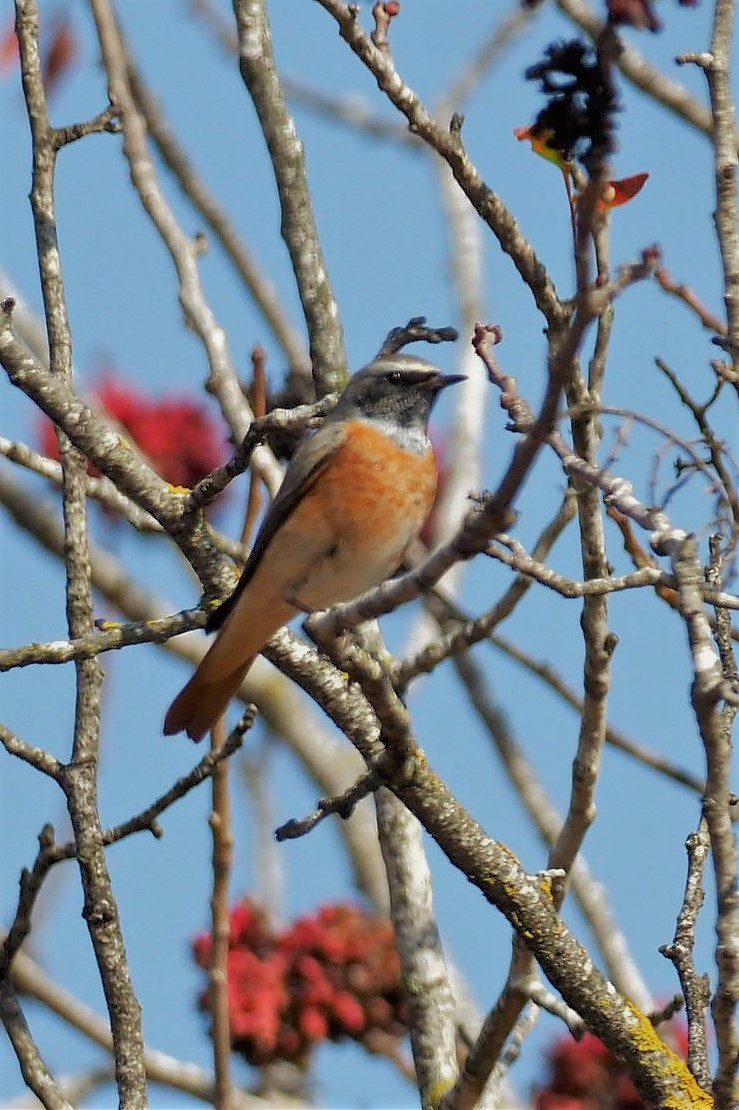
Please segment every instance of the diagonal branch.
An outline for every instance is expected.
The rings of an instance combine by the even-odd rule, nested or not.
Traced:
[[[201,340],[210,368],[205,387],[216,397],[236,443],[240,442],[247,430],[253,415],[238,381],[224,330],[217,321],[204,295],[198,269],[199,245],[183,232],[160,187],[147,141],[145,123],[130,87],[124,45],[111,0],[89,0],[99,40],[102,60],[108,82],[110,100],[118,112],[123,132],[123,151],[128,163],[131,182],[143,206],[169,252],[176,270],[179,284],[179,297],[185,322]],[[273,491],[280,479],[280,470],[270,452],[261,447],[254,455],[253,465]]]
[[[113,1043],[109,1025],[106,1021],[76,997],[53,981],[34,960],[20,952],[13,966],[13,987],[40,1002],[69,1025],[78,1030],[90,1040],[108,1051],[112,1050]],[[158,1083],[212,1104],[214,1093],[214,1076],[195,1064],[177,1059],[167,1054],[145,1046],[143,1059],[147,1077],[153,1083]],[[249,1095],[234,1088],[232,1092],[233,1110],[264,1110],[275,1103]]]
[[[552,282],[530,243],[525,239],[512,215],[502,201],[484,182],[465,151],[458,131],[444,130],[434,119],[417,96],[398,74],[389,51],[378,49],[358,22],[358,7],[335,0],[319,0],[320,4],[337,22],[341,36],[374,76],[380,88],[408,120],[411,129],[447,162],[455,178],[477,212],[497,237],[501,247],[510,257],[533,296],[536,304],[551,326],[562,322],[564,311]]]
[[[28,1087],[36,1096],[46,1110],[72,1110],[72,1106],[59,1088],[42,1058],[28,1026],[14,989],[9,982],[3,981],[0,985],[0,1016],[17,1057],[23,1077]]]
[[[137,67],[130,51],[126,46],[126,62],[131,90],[146,123],[147,129],[162,158],[174,176],[185,194],[200,214],[220,244],[244,283],[293,369],[297,371],[310,372],[310,363],[301,337],[287,318],[285,306],[280,302],[273,284],[261,270],[227,214],[207,188],[164,116],[163,110]]]
[[[319,396],[339,390],[347,380],[348,370],[337,306],[329,280],[327,267],[319,241],[307,181],[303,149],[288,109],[273,55],[269,22],[264,0],[234,0],[234,10],[239,36],[239,52],[241,73],[257,112],[269,153],[282,211],[282,232],[291,260],[308,332],[315,385]]]
[[[116,900],[105,857],[98,804],[98,776],[102,671],[95,658],[75,661],[76,689],[74,731],[70,762],[62,767],[58,781],[64,792],[74,833],[84,898],[83,911],[106,999],[115,1050],[116,1077],[120,1101],[135,1110],[147,1104],[141,1011],[132,983]],[[55,171],[59,142],[49,123],[39,53],[39,19],[36,0],[16,0],[16,32],[19,44],[24,94],[31,129],[33,160],[32,209],[49,343],[50,378],[70,386],[72,346],[58,244],[55,204]],[[86,635],[93,630],[93,609],[85,484],[86,460],[63,434],[59,438],[62,471],[67,624],[70,640]]]
[[[665,545],[677,582],[679,606],[686,628],[693,670],[691,700],[706,755],[707,772],[704,811],[709,835],[716,888],[717,910],[716,968],[717,980],[712,1007],[718,1054],[718,1066],[713,1087],[717,1110],[727,1110],[736,1105],[738,1090],[739,1035],[736,1024],[736,1011],[739,1004],[739,891],[737,885],[737,849],[730,813],[732,803],[730,788],[731,758],[731,727],[736,713],[731,705],[725,718],[718,707],[721,699],[726,696],[729,681],[736,683],[736,669],[725,677],[721,658],[714,644],[700,589],[703,578],[699,561],[697,542],[694,536],[670,539]],[[726,637],[721,647],[730,666],[734,662]]]

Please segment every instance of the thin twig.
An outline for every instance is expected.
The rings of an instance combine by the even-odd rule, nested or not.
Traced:
[[[253,454],[259,444],[267,440],[272,433],[298,429],[309,426],[328,412],[337,403],[334,395],[328,395],[315,404],[298,406],[293,409],[274,409],[259,419],[254,419],[231,459],[205,477],[189,492],[186,511],[191,514],[212,501],[230,482],[250,465]]]
[[[509,254],[534,298],[537,306],[551,325],[561,322],[563,311],[550,278],[531,246],[521,233],[512,215],[497,195],[485,184],[463,148],[460,134],[445,130],[436,122],[417,96],[397,73],[392,57],[388,52],[377,48],[359,23],[357,7],[334,0],[319,0],[320,4],[337,22],[340,34],[374,76],[379,86],[399,111],[405,115],[412,130],[447,161],[457,181],[480,216],[496,235],[503,250]]]
[[[13,984],[16,990],[38,1001],[59,1017],[67,1025],[77,1030],[94,1043],[111,1052],[113,1045],[109,1024],[101,1017],[76,997],[53,981],[36,962],[21,951],[13,964]],[[180,1060],[163,1052],[144,1046],[144,1066],[148,1080],[188,1094],[211,1104],[214,1097],[214,1077],[211,1073],[191,1062]],[[234,1088],[233,1110],[264,1110],[271,1104],[267,1101]],[[282,1100],[280,1110],[286,1104]]]
[[[275,338],[284,352],[293,370],[310,374],[310,361],[301,336],[288,319],[285,305],[280,302],[273,284],[261,270],[230,219],[217,200],[209,191],[165,118],[162,107],[145,81],[135,62],[130,50],[126,44],[126,61],[131,90],[146,123],[147,129],[162,158],[188,198],[203,218],[245,284]]]
[[[14,669],[38,664],[57,665],[77,660],[93,658],[99,654],[138,644],[165,642],[173,637],[205,626],[207,613],[202,607],[182,611],[166,617],[120,624],[113,621],[103,621],[99,629],[75,640],[58,640],[46,643],[32,643],[13,648],[0,649],[0,673]],[[5,742],[0,733],[0,742]]]
[[[705,782],[676,765],[656,752],[636,742],[609,724],[606,731],[606,743],[622,751],[644,765],[689,788],[702,797],[705,787]],[[498,633],[492,633],[489,638],[491,644],[541,679],[581,716],[582,710],[582,700],[548,661],[536,660],[518,646]]]
[[[253,348],[251,356],[253,371],[252,385],[250,391],[250,400],[256,421],[265,417],[267,401],[267,384],[265,367],[266,359],[266,351],[258,344]],[[262,503],[259,478],[253,470],[250,474],[247,504],[240,540],[242,546],[247,547],[250,541]]]
[[[712,1080],[708,1058],[706,1021],[710,994],[710,981],[708,975],[698,975],[694,961],[695,934],[699,912],[704,902],[703,875],[710,848],[707,825],[703,817],[695,833],[691,833],[686,842],[688,869],[683,901],[678,915],[674,939],[671,944],[660,947],[660,952],[673,963],[678,973],[687,1011],[688,1027],[688,1065],[703,1089],[710,1092]]]
[[[488,33],[484,36],[472,55],[466,58],[456,77],[451,80],[438,99],[440,107],[439,115],[442,120],[445,112],[462,111],[465,103],[475,92],[484,78],[488,75],[494,64],[512,44],[516,37],[527,29],[536,15],[533,6],[525,8],[515,1],[502,17],[496,13],[493,25]]]
[[[231,1110],[231,1043],[229,1013],[228,961],[230,934],[229,888],[233,853],[233,836],[231,824],[228,773],[229,763],[220,759],[212,772],[212,811],[210,817],[212,837],[212,863],[213,881],[211,901],[211,929],[212,937],[209,973],[209,1006],[212,1019],[212,1035],[215,1082],[215,1110]],[[211,752],[214,756],[226,745],[225,718],[219,718],[211,732]]]
[[[426,342],[432,344],[438,344],[444,342],[455,342],[458,338],[458,333],[456,329],[448,326],[440,328],[434,328],[426,326],[426,317],[420,316],[411,318],[405,326],[395,327],[390,331],[384,340],[375,358],[380,358],[397,353],[406,346],[416,342]]]
[[[18,736],[4,724],[0,723],[0,742],[8,753],[21,759],[39,771],[58,781],[63,765],[47,751],[29,743]]]
[[[335,814],[345,820],[352,815],[358,802],[376,791],[382,783],[381,776],[375,768],[361,776],[357,781],[338,796],[320,799],[315,810],[304,818],[293,818],[286,822],[275,830],[275,836],[278,842],[299,838],[307,834],[329,815]]]
[[[2,981],[0,985],[0,1016],[18,1060],[21,1072],[28,1088],[33,1092],[46,1110],[72,1110],[72,1106],[60,1089],[42,1058],[27,1023],[14,989],[8,981]]]
[[[697,317],[703,327],[720,336],[726,336],[727,332],[725,323],[702,303],[693,289],[685,283],[674,281],[664,265],[655,274],[655,279],[663,290],[682,301]]]
[[[138,530],[144,532],[162,532],[162,527],[149,513],[141,509],[129,498],[119,491],[109,479],[86,475],[85,480],[86,493],[88,497],[96,500],[106,508],[123,517]],[[0,453],[11,461],[48,479],[59,488],[62,482],[62,468],[58,461],[39,454],[25,444],[0,436]]]

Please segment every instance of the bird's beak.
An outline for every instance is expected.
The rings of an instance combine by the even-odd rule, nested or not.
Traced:
[[[427,388],[435,392],[438,392],[450,386],[461,382],[467,380],[467,376],[458,374],[446,375],[438,373],[434,375],[425,383]]]

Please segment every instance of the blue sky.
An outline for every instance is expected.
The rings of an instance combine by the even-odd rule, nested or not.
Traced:
[[[305,147],[318,224],[354,368],[369,360],[389,328],[421,313],[437,324],[454,323],[446,234],[430,159],[350,132],[295,105],[295,118]],[[58,174],[59,230],[81,390],[106,360],[151,391],[198,391],[207,371],[203,351],[182,325],[172,265],[129,186],[118,137],[101,134],[62,151]],[[140,64],[194,160],[276,285],[295,323],[300,320],[267,156],[236,68],[178,0],[160,0],[154,18],[150,4],[121,4],[121,16]],[[201,980],[189,957],[189,940],[207,923],[209,880],[208,788],[200,788],[164,816],[164,839],[131,838],[108,854],[149,1045],[208,1066],[206,1025],[193,1004]],[[655,995],[665,999],[677,990],[671,967],[656,950],[672,938],[685,869],[683,842],[699,818],[694,796],[608,749],[598,792],[598,816],[585,850]],[[712,222],[712,169],[708,142],[624,83],[616,177],[647,170],[651,178],[639,198],[613,216],[612,258],[627,262],[656,239],[674,276],[689,282],[713,311],[720,311],[720,275]],[[511,207],[565,296],[573,287],[568,214],[557,172],[513,138],[513,129],[532,121],[541,101],[522,73],[568,26],[552,5],[545,5],[466,105],[465,141],[483,176]],[[182,664],[147,646],[107,655],[101,786],[102,820],[109,826],[139,810],[195,762],[198,753],[181,738],[165,742],[159,734],[162,712],[187,673]],[[619,635],[609,719],[637,739],[699,774],[704,764],[688,702],[689,661],[681,625],[657,597],[615,595],[610,624]],[[689,437],[693,430],[652,361],[658,354],[677,370],[699,398],[710,393],[710,336],[653,284],[630,290],[618,305],[604,401],[648,413]],[[448,664],[413,696],[417,736],[435,767],[490,833],[509,844],[531,871],[543,865],[544,854]],[[431,105],[457,74],[503,6],[460,0],[407,0],[391,34],[399,72]],[[538,773],[560,807],[565,808],[578,723],[575,715],[491,647],[482,645],[474,653]],[[509,928],[429,843],[441,935],[484,1008],[492,1004],[507,972]],[[276,58],[283,72],[329,92],[360,95],[391,121],[393,113],[318,4],[272,4]],[[2,516],[0,615],[4,645],[65,636],[62,567]],[[41,306],[29,204],[30,170],[28,130],[16,77],[0,83],[0,125],[3,135],[1,265],[33,308]],[[74,864],[54,871],[40,901],[29,949],[60,982],[102,1013],[103,1001],[81,912],[80,888]],[[486,316],[505,330],[500,359],[535,404],[544,382],[542,321],[508,260],[489,234],[484,242]],[[12,916],[20,868],[33,860],[39,828],[48,819],[65,836],[64,802],[51,783],[5,756],[2,761],[2,921]],[[0,688],[2,718],[23,737],[64,757],[70,746],[74,674],[69,666],[4,674]],[[412,1107],[415,1093],[387,1066],[359,1050],[329,1046],[317,1056],[316,1101],[323,1106]],[[307,839],[281,846],[288,917],[352,893],[336,830],[327,821]],[[550,658],[576,686],[582,666],[577,603],[534,590],[502,631],[538,658]],[[207,294],[242,368],[256,340],[267,347],[270,373],[278,381],[283,364],[270,336],[217,248],[210,250],[200,267]],[[96,516],[96,535],[146,584],[176,609],[195,603],[198,591],[180,559],[162,544],[108,527]],[[104,82],[84,5],[48,2],[43,13],[67,12],[80,39],[80,60],[51,103],[55,124],[92,116],[105,105]],[[672,63],[676,53],[708,45],[710,4],[694,10],[663,3],[664,32],[626,36],[704,102],[702,75]],[[66,1074],[100,1060],[100,1051],[31,1004],[28,1018],[50,1065]],[[554,512],[563,478],[550,460],[540,460],[521,500],[517,536],[527,544]],[[270,760],[276,823],[311,810],[317,793],[288,752],[276,747]],[[236,847],[234,893],[247,892],[255,882],[254,836],[248,804],[234,775]],[[488,608],[509,584],[506,569],[479,561],[466,572],[462,601],[471,609]],[[486,414],[485,485],[493,486],[513,447],[495,396]],[[36,420],[31,403],[0,380],[1,434],[33,442]],[[618,464],[645,499],[649,461],[660,444],[653,434],[635,428]],[[674,519],[705,537],[711,504],[695,486],[671,503]],[[15,1060],[4,1040],[0,1044],[0,1102],[22,1090]],[[523,1096],[542,1068],[540,1053],[528,1051],[512,1076]],[[201,224],[163,170],[162,181],[186,231],[196,232]],[[577,541],[573,530],[557,546],[551,564],[576,575]],[[413,611],[391,617],[384,625],[390,644],[401,644]],[[710,918],[704,913],[697,956],[700,969],[710,964]],[[183,1095],[153,1089],[155,1108],[192,1105]],[[236,535],[239,498],[233,497],[222,527]],[[53,498],[45,484],[16,473],[40,499]],[[617,534],[610,532],[612,559],[626,570]],[[113,1088],[105,1088],[88,1105],[113,1106]],[[541,1047],[554,1031],[546,1020],[531,1040]],[[590,939],[576,911],[566,915],[579,937]],[[433,352],[447,370],[455,365],[452,348]],[[443,427],[452,404],[445,397],[434,420]],[[736,434],[726,414],[719,433]]]

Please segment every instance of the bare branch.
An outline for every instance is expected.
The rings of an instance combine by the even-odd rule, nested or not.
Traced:
[[[85,1036],[108,1051],[112,1050],[113,1043],[108,1023],[69,992],[59,986],[29,957],[20,952],[13,965],[12,980],[15,989],[37,1000]],[[167,1054],[145,1046],[143,1060],[149,1082],[160,1083],[212,1104],[214,1093],[214,1076],[195,1064],[179,1060]],[[233,1110],[265,1110],[270,1105],[269,1101],[233,1089]]]
[[[695,791],[698,795],[702,796],[705,788],[705,782],[681,768],[657,753],[632,740],[622,732],[609,725],[606,732],[606,743],[610,744],[646,766],[658,771],[667,777]],[[551,664],[534,659],[519,647],[497,633],[492,633],[489,637],[489,642],[541,679],[580,715],[582,712],[582,701]]]
[[[562,818],[516,738],[512,729],[471,654],[455,660],[456,669],[469,695],[473,706],[491,737],[507,775],[539,835],[550,850],[555,845],[562,826]],[[569,877],[573,894],[602,954],[608,974],[619,990],[635,1000],[642,1009],[647,1010],[652,1006],[652,997],[632,957],[602,885],[597,881],[583,855],[579,853],[572,866]],[[515,960],[510,973],[525,977],[522,968]],[[562,885],[559,881],[557,889],[560,898]]]
[[[46,1110],[72,1110],[72,1106],[59,1088],[41,1057],[39,1051],[28,1026],[14,990],[9,982],[3,980],[0,984],[0,1016],[17,1057],[24,1080],[29,1088],[37,1097]]]
[[[8,753],[21,759],[32,766],[37,770],[57,780],[60,775],[62,766],[58,760],[45,750],[30,744],[19,737],[6,726],[0,722],[0,742]]]
[[[326,263],[319,243],[306,177],[303,150],[288,110],[273,56],[268,16],[263,0],[234,0],[234,9],[239,35],[240,69],[258,115],[269,152],[282,210],[282,234],[289,252],[308,331],[314,379],[319,396],[339,390],[348,378],[348,369],[337,305],[329,282]]]
[[[691,309],[698,318],[702,326],[715,334],[722,336],[726,336],[726,324],[717,316],[710,311],[698,298],[693,289],[683,282],[677,282],[672,279],[667,269],[663,266],[655,273],[655,278],[662,289],[666,292],[676,297]]]
[[[135,1108],[147,1105],[146,1084],[142,1058],[143,1042],[140,1007],[132,984],[112,885],[105,858],[98,807],[97,784],[102,671],[95,659],[76,660],[76,695],[74,733],[70,763],[62,768],[58,781],[64,791],[78,851],[77,857],[84,894],[84,914],[108,1006],[115,1049],[116,1077],[121,1102]],[[57,239],[55,204],[55,162],[59,147],[49,124],[39,56],[38,12],[35,0],[16,0],[16,24],[26,105],[32,133],[34,170],[31,199],[49,341],[51,377],[68,386],[71,373],[71,340]],[[70,640],[87,635],[94,628],[85,488],[86,461],[64,436],[60,436],[60,452],[63,476],[63,495],[67,622]],[[3,305],[3,342],[7,349],[9,313]]]
[[[212,1031],[216,1110],[229,1110],[231,1103],[231,1043],[229,1013],[229,976],[228,959],[230,936],[229,886],[233,859],[233,835],[231,823],[228,772],[229,764],[221,758],[213,768],[212,778],[212,809],[209,820],[212,836],[212,861],[211,928],[212,939],[209,972],[209,1002],[212,1019]],[[219,718],[211,732],[211,754],[216,757],[225,747],[227,740],[224,718]]]
[[[489,557],[546,586],[565,598],[601,597],[619,591],[660,584],[675,585],[672,577],[657,567],[645,567],[630,574],[587,579],[583,581],[568,578],[531,558],[520,543],[506,533],[500,533],[496,538],[496,543],[491,545],[486,552]],[[495,544],[500,544],[509,550],[502,550]],[[731,595],[726,598],[733,607]],[[739,608],[739,599],[735,600]]]
[[[374,76],[379,86],[400,112],[405,115],[413,132],[418,135],[447,161],[457,181],[480,216],[496,235],[503,250],[508,253],[531,292],[539,309],[552,325],[562,321],[563,311],[552,283],[544,267],[519,229],[513,217],[498,196],[485,184],[464,150],[459,133],[443,130],[395,70],[394,62],[388,52],[378,49],[360,26],[357,9],[338,0],[318,0],[337,22],[341,35]]]
[[[344,819],[351,816],[358,802],[375,792],[382,784],[381,774],[375,769],[363,775],[351,786],[336,797],[320,799],[315,811],[303,819],[291,819],[275,830],[275,836],[278,842],[301,837],[308,833],[327,816],[335,814]]]
[[[92,134],[105,132],[116,133],[120,132],[120,126],[115,109],[110,105],[92,118],[88,120],[52,129],[52,139],[57,149],[61,148],[80,139]]]
[[[444,637],[435,639],[411,657],[396,664],[394,682],[403,690],[410,680],[418,674],[430,672],[443,659],[456,654],[489,635],[493,628],[509,617],[534,584],[532,578],[519,574],[492,609],[473,620],[467,619],[466,614],[450,600],[447,594],[437,589],[427,595],[427,603],[433,612],[438,615],[436,607],[437,599],[444,611],[444,616],[453,615],[460,626],[445,633]],[[573,518],[576,512],[573,491],[568,489],[560,506],[549,523],[545,526],[534,547],[534,556],[540,560],[546,557],[554,544]]]
[[[703,875],[710,848],[706,821],[702,819],[696,832],[687,838],[688,870],[683,901],[678,917],[673,943],[660,947],[660,952],[674,964],[678,974],[686,1005],[688,1021],[688,1065],[703,1089],[710,1092],[713,1085],[707,1051],[707,1033],[706,1026],[707,1010],[710,998],[710,981],[708,975],[698,975],[694,962],[695,932],[699,913],[704,902]]]
[[[460,111],[467,100],[472,96],[482,80],[490,71],[493,65],[504,53],[516,38],[527,29],[535,14],[533,7],[523,7],[517,1],[510,5],[509,12],[501,17],[496,14],[493,25],[474,53],[466,59],[457,76],[451,82],[439,98],[440,111],[438,115],[443,116],[444,112]]]
[[[172,637],[205,626],[207,614],[201,607],[180,612],[166,617],[120,624],[109,621],[102,622],[102,629],[73,640],[62,640],[45,643],[33,643],[14,648],[0,649],[0,672],[36,664],[62,664],[76,660],[93,658],[101,653],[137,644],[150,643],[163,643]]]
[[[193,512],[212,501],[235,477],[244,472],[249,465],[255,449],[272,434],[311,426],[335,406],[336,399],[332,394],[313,405],[297,406],[293,409],[274,409],[264,416],[254,419],[239,446],[229,460],[198,483],[188,495],[187,512]]]
[[[737,851],[730,814],[731,725],[735,715],[733,706],[724,720],[718,706],[727,685],[720,658],[714,646],[700,591],[702,576],[694,536],[672,539],[666,544],[678,585],[680,611],[686,626],[693,667],[691,699],[706,754],[707,772],[704,810],[710,841],[717,895],[717,942],[716,949],[717,983],[712,1006],[718,1054],[718,1067],[713,1088],[718,1110],[728,1110],[736,1104],[739,1039],[735,1021],[736,1008],[739,1003],[739,894],[737,888]]]
[[[437,1101],[439,1094],[451,1086],[456,1076],[455,1009],[434,911],[430,871],[423,847],[423,830],[419,822],[391,792],[381,789],[375,796],[380,844],[387,872],[392,916],[401,963],[402,973],[411,1013],[410,1032],[417,1082],[423,1105]]]
[[[682,55],[677,62],[693,61],[701,66],[707,79],[712,111],[711,137],[714,148],[716,206],[714,217],[723,274],[723,291],[727,317],[727,349],[733,364],[725,374],[739,392],[739,208],[737,204],[737,173],[739,162],[737,151],[735,110],[731,80],[731,65],[735,15],[735,0],[716,0],[710,52],[703,55]]]
[[[388,118],[378,113],[360,95],[350,94],[343,97],[325,93],[304,81],[294,77],[285,76],[282,83],[288,100],[312,111],[319,115],[370,137],[393,143],[411,150],[422,150],[422,143],[392,116]]]
[[[131,90],[146,123],[147,130],[163,159],[187,196],[220,244],[246,286],[275,338],[295,371],[310,373],[310,360],[301,337],[287,317],[286,309],[279,299],[272,283],[261,270],[226,213],[216,199],[208,190],[164,116],[162,108],[144,79],[127,46],[126,61]]]
[[[420,316],[412,318],[405,327],[395,327],[388,334],[382,344],[376,356],[378,358],[397,353],[409,344],[421,341],[436,344],[443,342],[455,342],[458,338],[458,331],[452,327],[445,327],[438,329],[426,327],[426,317]]]
[[[85,479],[86,495],[123,517],[138,530],[145,532],[162,532],[162,527],[149,513],[141,509],[129,498],[122,494],[108,478],[97,478],[86,474]],[[48,479],[60,488],[62,481],[62,468],[59,462],[39,454],[24,443],[14,442],[0,435],[0,453],[11,461]]]
[[[253,417],[239,384],[223,328],[218,323],[204,296],[198,271],[198,245],[184,234],[160,188],[147,143],[145,124],[129,85],[124,44],[110,0],[89,0],[99,39],[103,63],[107,76],[111,103],[117,108],[123,131],[123,150],[128,162],[132,183],[145,209],[170,253],[179,281],[179,297],[185,321],[201,339],[208,360],[209,372],[205,387],[216,396],[236,442],[241,442]],[[270,487],[274,488],[279,481],[279,472],[270,453],[261,449],[255,453],[253,463]]]

